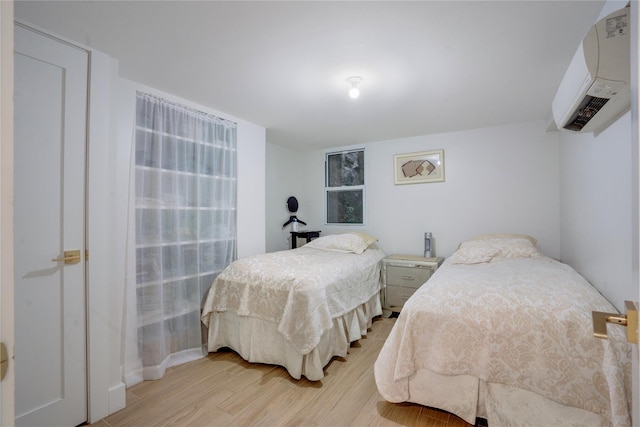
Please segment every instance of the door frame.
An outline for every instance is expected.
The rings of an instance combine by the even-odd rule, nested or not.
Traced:
[[[640,56],[638,52],[640,45],[640,29],[638,25],[640,21],[640,8],[637,1],[630,1],[631,21],[630,29],[631,89],[631,143],[633,156],[632,161],[632,175],[633,179],[632,188],[633,211],[632,216],[632,231],[634,235],[632,239],[632,276],[638,291],[636,295],[637,301],[640,301],[640,186],[640,106],[639,102],[640,88]],[[638,344],[632,346],[632,427],[640,427],[640,354]]]
[[[4,342],[7,348],[9,363],[8,370],[5,378],[0,384],[0,425],[7,426],[14,426],[14,402],[15,380],[13,365],[14,333],[13,322],[14,289],[13,272],[13,117],[13,53],[14,47],[13,40],[14,24],[13,1],[0,1],[0,38],[2,42],[0,46],[0,198],[0,251],[1,255],[0,270],[0,341]]]

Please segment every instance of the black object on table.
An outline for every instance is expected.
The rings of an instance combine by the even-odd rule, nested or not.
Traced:
[[[293,249],[297,248],[297,239],[298,237],[302,238],[306,238],[306,242],[308,243],[314,238],[318,238],[320,235],[321,231],[291,231],[291,249]]]

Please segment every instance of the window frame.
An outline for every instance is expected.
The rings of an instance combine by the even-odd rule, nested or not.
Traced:
[[[324,207],[324,224],[339,226],[364,226],[366,222],[366,178],[367,172],[365,147],[360,147],[334,151],[325,151]],[[339,210],[344,216],[349,214],[345,212],[349,209],[346,205],[350,202],[354,202],[356,211],[355,216],[356,221],[347,220],[343,221],[334,217],[341,214],[334,211]],[[357,163],[355,169],[351,167],[346,168],[347,176],[336,176],[336,165],[343,169],[345,161],[350,165]],[[354,192],[354,197],[347,198],[346,192]],[[340,201],[340,193],[344,196]],[[348,154],[353,156],[345,159]]]

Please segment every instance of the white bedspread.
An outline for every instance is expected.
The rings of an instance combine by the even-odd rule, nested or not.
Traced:
[[[371,299],[380,289],[380,271],[379,262],[385,255],[383,251],[371,247],[361,254],[329,252],[305,247],[297,249],[257,255],[235,261],[218,276],[210,288],[201,317],[203,323],[208,327],[209,313],[228,311],[240,316],[247,316],[275,323],[278,331],[300,354],[305,355],[315,348],[324,332],[332,328],[332,319],[341,316]]]
[[[425,285],[421,287],[405,305],[376,362],[375,371],[377,385],[384,398],[392,402],[419,401],[409,393],[409,379],[420,371],[456,378],[476,378],[489,384],[499,384],[529,391],[562,404],[596,413],[615,426],[630,426],[631,371],[629,347],[626,343],[623,327],[608,325],[609,340],[593,338],[591,311],[618,312],[585,279],[568,266],[546,257],[534,258],[508,259],[474,265],[456,265],[446,262]],[[462,414],[470,408],[460,408]],[[519,402],[524,408],[527,402]]]

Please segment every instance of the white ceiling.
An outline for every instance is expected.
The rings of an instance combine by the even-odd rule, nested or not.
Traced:
[[[337,1],[257,1],[158,1],[96,1],[16,1],[15,16],[118,58],[121,76],[266,127],[268,142],[307,150],[530,121],[550,119],[550,105],[557,87],[582,37],[595,21],[605,1]],[[348,97],[346,78],[352,75],[362,76],[361,97],[355,101]]]

